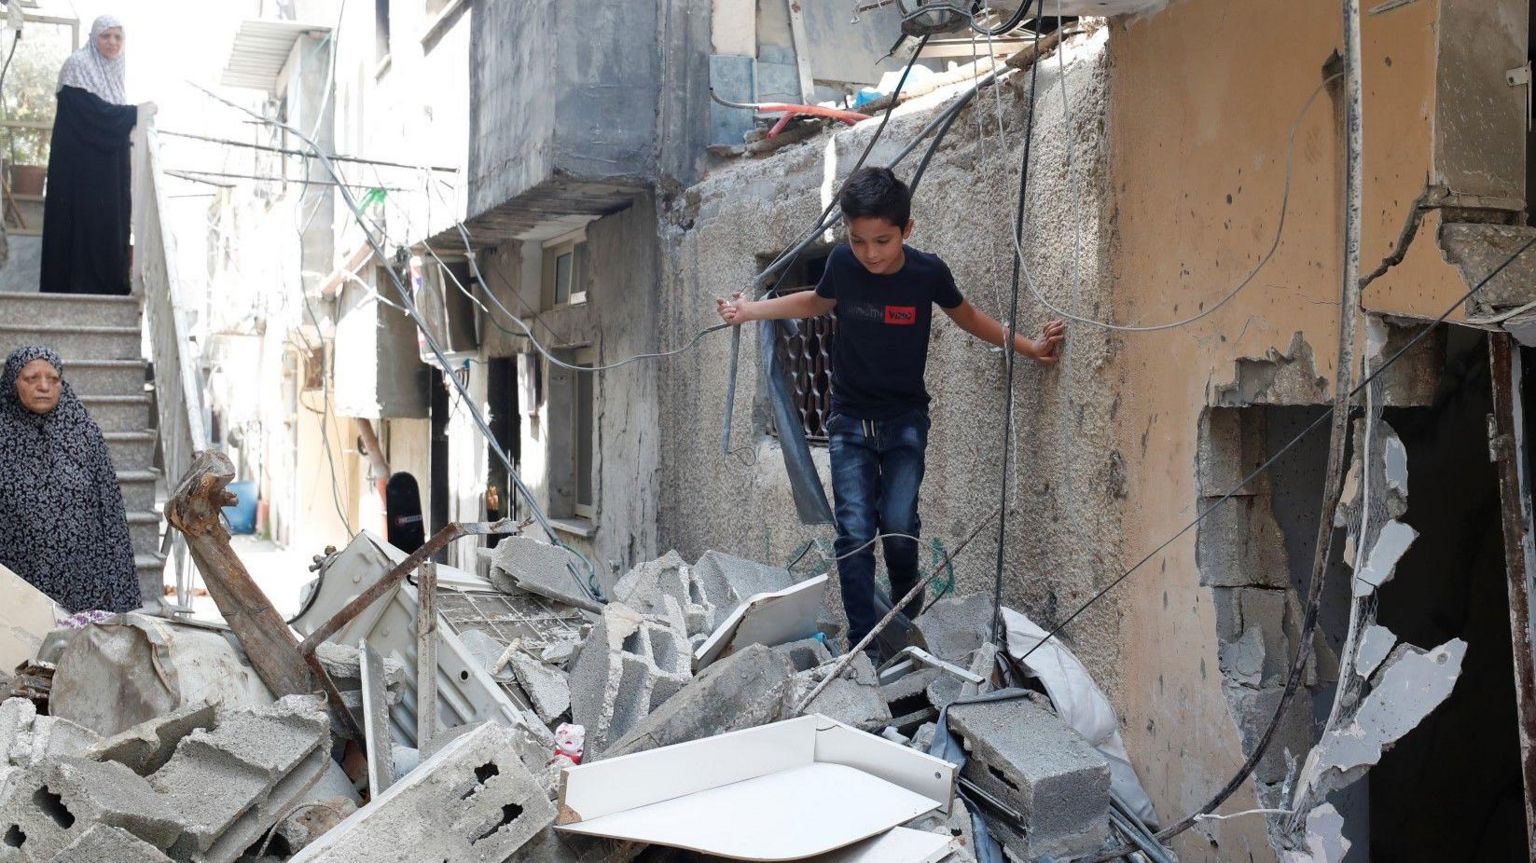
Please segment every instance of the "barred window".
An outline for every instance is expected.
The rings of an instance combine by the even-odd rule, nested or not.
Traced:
[[[809,442],[825,444],[828,438],[826,424],[831,412],[831,402],[834,385],[831,366],[831,351],[837,328],[835,313],[798,321],[797,333],[787,333],[784,327],[779,327],[775,347],[776,355],[789,379],[792,400],[799,415],[805,437]],[[779,290],[781,296],[813,289],[824,272],[828,249],[809,251],[791,268]],[[770,434],[778,434],[770,420]]]

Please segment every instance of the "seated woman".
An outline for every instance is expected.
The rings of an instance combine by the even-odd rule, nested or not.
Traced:
[[[96,609],[119,613],[139,608],[142,604],[123,499],[103,433],[63,377],[63,363],[55,352],[44,347],[24,347],[12,352],[0,377],[0,562],[73,613]]]
[[[43,241],[40,286],[42,293],[129,294],[129,272],[131,204],[130,189],[130,132],[137,122],[138,108],[127,103],[125,88],[124,34],[120,21],[104,15],[94,22],[86,45],[69,56],[61,69],[57,94],[57,108],[50,149],[47,192],[44,204]]]

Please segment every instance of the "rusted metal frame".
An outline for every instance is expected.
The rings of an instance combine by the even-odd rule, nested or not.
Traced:
[[[306,657],[313,655],[318,646],[328,640],[370,606],[385,595],[432,556],[458,538],[474,535],[508,534],[516,529],[516,523],[509,518],[494,522],[464,523],[450,523],[436,533],[424,544],[377,582],[365,590],[309,635],[299,646],[299,651]]]
[[[436,563],[429,560],[421,563],[418,580],[417,639],[417,684],[416,699],[417,721],[417,748],[424,753],[428,751],[436,733],[437,719],[437,617],[436,606],[437,574]]]
[[[1536,593],[1532,528],[1531,479],[1525,442],[1524,415],[1521,393],[1522,370],[1519,353],[1510,334],[1490,333],[1489,344],[1494,412],[1491,426],[1490,456],[1498,467],[1505,560],[1508,584],[1519,729],[1520,755],[1527,826],[1527,843],[1536,846],[1536,659],[1533,655],[1532,598]]]

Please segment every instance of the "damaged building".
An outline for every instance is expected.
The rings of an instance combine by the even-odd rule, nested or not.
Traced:
[[[750,803],[787,820],[809,816],[772,792],[800,774],[880,798],[852,857],[850,835],[760,838],[780,859],[983,860],[978,828],[1011,860],[1331,861],[1536,859],[1536,665],[1531,652],[1530,345],[1536,345],[1536,232],[1529,207],[1531,9],[1521,0],[1375,0],[1353,3],[1051,2],[990,37],[930,2],[351,3],[262,3],[231,44],[226,85],[339,160],[358,200],[305,181],[304,141],[232,113],[236,143],[296,149],[300,157],[256,151],[265,181],[222,189],[193,225],[151,212],[146,225],[206,248],[209,295],[181,322],[165,294],[174,266],[138,277],[148,328],[191,338],[152,339],[159,499],[148,505],[146,583],[192,587],[179,528],[148,529],[201,448],[229,452],[231,477],[257,485],[265,534],[317,563],[284,583],[293,644],[256,643],[170,607],[58,637],[25,586],[0,584],[29,622],[0,658],[16,669],[0,725],[17,729],[0,781],[1,859],[364,860],[422,844],[449,860],[697,860],[749,853],[730,839],[765,827],[747,818],[712,834],[676,827],[677,803],[723,813]],[[818,225],[850,170],[867,160],[914,179],[912,246],[942,255],[971,304],[1023,331],[1067,319],[1061,362],[1007,371],[1002,354],[945,322],[933,327],[926,383],[933,396],[919,554],[932,602],[878,664],[845,642],[831,523],[811,488],[826,483],[835,317],[714,333],[716,297],[814,289],[842,230]],[[201,815],[171,775],[224,768],[229,723],[303,738]],[[0,293],[0,332],[8,349],[46,331],[27,297]],[[689,773],[757,746],[775,757],[617,795],[604,785]],[[407,543],[390,494],[405,477],[419,494],[419,537]],[[290,688],[259,673],[269,655],[309,659]],[[132,670],[148,656],[178,656],[174,685]],[[119,715],[90,704],[97,690],[143,706]],[[579,724],[586,758],[561,755]],[[427,814],[461,803],[452,825]]]

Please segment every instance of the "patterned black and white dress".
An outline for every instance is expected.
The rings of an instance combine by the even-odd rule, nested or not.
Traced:
[[[47,415],[34,414],[21,403],[16,384],[22,368],[35,359],[45,359],[63,374],[63,362],[53,350],[40,347],[23,347],[11,354],[0,377],[0,562],[72,612],[99,609],[114,612],[130,611],[142,605],[124,504],[106,441],[67,381],[62,383],[59,404]]]

